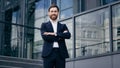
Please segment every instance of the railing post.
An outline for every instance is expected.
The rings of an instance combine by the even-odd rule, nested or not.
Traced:
[[[112,6],[110,4],[109,9],[109,16],[110,14],[109,19],[109,31],[110,43],[110,52],[113,52],[113,30],[112,26],[113,26],[112,13]]]

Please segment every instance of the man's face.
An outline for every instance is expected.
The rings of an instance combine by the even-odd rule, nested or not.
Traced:
[[[48,13],[49,16],[51,20],[56,20],[58,16],[59,13],[56,7],[53,7],[53,9],[52,7]]]

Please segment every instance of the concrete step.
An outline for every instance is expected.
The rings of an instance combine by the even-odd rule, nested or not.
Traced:
[[[12,57],[4,56],[0,56],[0,68],[43,68],[42,65],[42,61],[40,60],[27,59],[19,58]]]

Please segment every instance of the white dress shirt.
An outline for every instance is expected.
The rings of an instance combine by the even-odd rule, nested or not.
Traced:
[[[50,21],[52,25],[54,32],[55,33],[57,33],[57,25],[58,21],[56,20],[57,21],[52,21],[50,18]],[[58,42],[54,42],[53,44],[53,48],[59,48]]]

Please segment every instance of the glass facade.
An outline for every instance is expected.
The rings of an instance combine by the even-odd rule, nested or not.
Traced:
[[[49,19],[47,13],[48,15],[48,7],[50,6],[51,2],[50,0],[41,0],[35,3],[36,8],[35,9],[35,23],[34,27],[40,28],[42,23],[48,21]],[[34,34],[34,41],[33,54],[34,59],[41,59],[41,57],[42,45],[43,41],[42,38],[40,34],[40,30],[39,29],[35,29]]]
[[[117,0],[102,0],[102,3],[103,5],[114,2],[115,1],[119,1]]]
[[[100,6],[100,0],[90,0],[92,1],[88,0],[81,0],[82,4],[83,2],[82,7],[82,11],[84,11],[95,8],[99,6]],[[94,4],[93,5],[93,3],[94,3]]]
[[[114,43],[113,41],[114,45],[113,43],[114,51],[116,51],[120,50],[120,5],[119,4],[114,6],[113,7],[112,11],[113,9],[113,18],[112,16],[113,22],[113,26],[112,24],[113,32],[113,39]]]
[[[59,6],[60,10],[59,21],[66,24],[71,33],[71,38],[66,40],[67,48],[70,56],[69,60],[70,59],[87,56],[93,56],[111,53],[111,52],[116,51],[119,52],[120,48],[120,25],[119,21],[120,17],[120,4],[112,4],[113,1],[118,1],[116,0],[91,0],[93,1],[85,0],[34,0],[36,1],[29,0],[21,1],[20,4],[15,4],[15,8],[14,5],[10,6],[12,2],[8,0],[7,1],[3,1],[1,0],[0,2],[3,3],[5,2],[5,5],[1,5],[7,8],[1,11],[2,10],[0,10],[0,14],[4,17],[1,18],[1,16],[0,17],[0,55],[18,57],[22,58],[37,59],[42,59],[41,56],[43,41],[40,34],[40,29],[41,23],[45,22],[49,20],[48,13],[48,7],[53,3],[57,4]],[[107,3],[111,3],[111,4],[101,7],[102,5],[109,4]],[[88,11],[86,10],[92,9],[93,9],[93,10]],[[100,8],[95,8],[97,7],[99,6]],[[16,3],[18,0],[14,2]],[[1,9],[3,9],[1,6]],[[83,13],[79,13],[82,12],[84,12]],[[92,3],[94,2],[95,4]],[[77,8],[72,8],[75,7]],[[82,11],[87,11],[85,12]],[[112,35],[113,37],[110,36]]]
[[[59,6],[60,10],[60,19],[63,19],[69,17],[73,15],[73,0],[57,0],[57,5]],[[69,2],[69,3],[68,4],[68,2]]]
[[[112,3],[120,0],[79,0],[77,1],[79,3],[78,5],[79,5],[79,10],[77,11],[82,12],[88,10],[96,8],[96,7],[99,7],[103,5],[106,5],[106,4]],[[94,3],[94,4],[93,4]],[[79,10],[80,10],[80,11]]]
[[[20,27],[13,25],[11,27],[11,44],[10,42],[11,46],[12,56],[14,56],[18,57],[19,53],[18,52],[20,51],[18,51],[21,44],[20,38],[22,38],[20,35],[20,30],[21,32]],[[19,23],[19,16],[20,12],[19,14],[19,9],[15,10],[12,14],[12,23],[17,24]]]
[[[109,12],[108,8],[106,8],[104,9],[98,10],[90,13],[79,16],[78,15],[75,19],[76,31],[76,57],[80,56],[95,55],[105,53],[110,51],[109,34],[109,14],[108,10]]]

